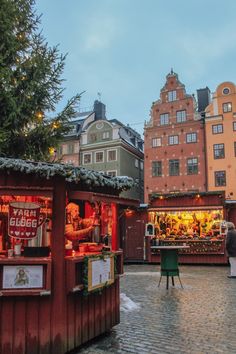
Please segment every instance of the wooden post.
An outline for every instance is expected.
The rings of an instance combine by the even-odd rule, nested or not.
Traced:
[[[118,250],[118,222],[117,224],[118,219],[117,204],[113,203],[111,203],[112,213],[112,249],[113,251]]]
[[[53,203],[52,226],[51,254],[52,256],[52,312],[51,319],[52,329],[51,327],[52,349],[51,354],[64,354],[66,350],[66,299],[66,293],[65,286],[66,282],[65,271],[65,257],[64,259],[65,245],[64,234],[65,220],[66,188],[65,181],[61,178],[56,177],[54,181]]]

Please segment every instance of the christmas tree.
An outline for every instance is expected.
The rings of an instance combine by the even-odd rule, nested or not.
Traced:
[[[35,0],[0,0],[0,156],[45,161],[50,160],[61,138],[68,130],[68,122],[75,114],[76,105],[81,95],[77,94],[68,101],[65,107],[60,113],[56,113],[56,106],[62,98],[64,89],[62,85],[63,81],[61,77],[64,68],[66,56],[60,54],[57,46],[50,48],[39,31],[40,19],[35,10]]]

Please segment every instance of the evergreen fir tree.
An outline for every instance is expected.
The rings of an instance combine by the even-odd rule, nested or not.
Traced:
[[[66,56],[60,54],[57,46],[52,48],[48,46],[39,30],[40,18],[35,11],[35,0],[0,0],[0,156],[46,161],[50,159],[50,155],[57,146],[58,142],[68,130],[68,122],[75,114],[76,105],[80,98],[78,94],[68,101],[64,109],[57,115],[56,106],[62,98],[63,92],[61,76],[63,72]],[[49,119],[49,115],[54,117]]]

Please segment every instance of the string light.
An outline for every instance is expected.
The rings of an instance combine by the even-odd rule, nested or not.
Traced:
[[[58,129],[60,125],[60,123],[58,122],[53,122],[52,127],[54,129]]]
[[[39,121],[43,121],[42,120],[44,116],[43,112],[39,111],[35,113],[36,116]]]
[[[53,147],[49,147],[49,154],[52,155],[55,153],[55,148]]]

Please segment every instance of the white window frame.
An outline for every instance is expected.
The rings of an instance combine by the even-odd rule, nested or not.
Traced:
[[[110,162],[117,161],[117,149],[111,149],[107,150],[107,161]],[[115,159],[114,160],[110,159],[109,158],[109,152],[113,152],[114,150],[115,154]]]
[[[143,170],[144,168],[144,162],[142,160],[140,163],[140,169]]]
[[[168,101],[170,102],[178,100],[177,99],[177,94],[176,90],[171,90],[173,91],[168,91]]]
[[[86,153],[88,152],[84,153],[83,154],[83,165],[87,165],[92,163],[92,153]],[[90,155],[90,162],[89,163],[85,162],[85,155]]]
[[[135,167],[138,168],[139,166],[139,160],[135,158]]]
[[[110,176],[112,177],[117,177],[117,170],[107,170],[106,173],[109,177],[110,175],[108,174],[111,173],[115,173],[115,176]]]
[[[186,143],[197,143],[197,133],[195,132],[190,132],[192,133],[187,133],[186,136]],[[194,135],[196,138],[194,141],[192,138]],[[189,141],[188,138],[188,137],[191,137]]]
[[[214,124],[216,125],[212,125],[212,134],[222,134],[223,132],[223,124]]]
[[[104,131],[102,134],[102,139],[105,140],[110,138],[110,132],[108,131]]]
[[[171,145],[178,145],[179,143],[179,136],[177,135],[172,135],[168,137],[168,144]]]
[[[232,111],[232,102],[225,102],[224,104],[223,102],[222,109],[223,109],[223,113],[233,112]]]
[[[161,145],[161,138],[159,137],[154,137],[156,138],[152,138],[152,145],[153,149],[155,147],[160,147]]]
[[[187,118],[186,110],[178,110],[180,111],[176,111],[176,122],[179,123],[185,122]]]
[[[104,163],[104,151],[96,151],[95,154],[95,163]],[[98,153],[102,153],[102,161],[97,161],[97,154],[100,154]]]
[[[160,124],[161,126],[166,125],[170,124],[169,123],[169,113],[164,113],[160,114]]]

